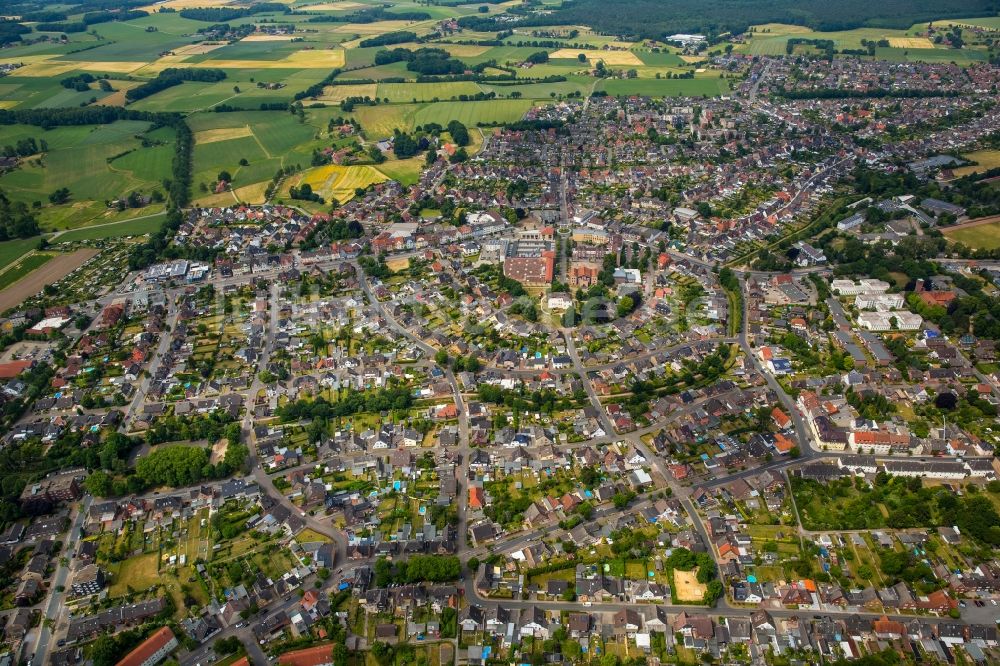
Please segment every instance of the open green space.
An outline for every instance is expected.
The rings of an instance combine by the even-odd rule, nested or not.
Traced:
[[[987,54],[985,50],[971,49],[917,48],[889,48],[881,47],[876,49],[876,58],[897,62],[954,63],[958,65],[966,65],[987,60]]]
[[[31,272],[39,268],[53,258],[54,255],[46,253],[35,253],[18,260],[13,264],[5,268],[0,275],[0,289],[6,288]]]
[[[119,222],[103,224],[98,226],[85,227],[66,232],[56,237],[55,242],[62,242],[66,243],[87,240],[98,240],[108,238],[143,235],[156,231],[163,222],[164,214],[160,213],[153,216]]]
[[[450,120],[458,120],[471,128],[479,124],[490,124],[511,122],[520,118],[533,104],[530,100],[513,100],[507,99],[472,102],[442,102],[422,104],[396,104],[372,106],[359,106],[354,109],[353,115],[369,134],[369,138],[381,138],[391,136],[395,129],[409,131],[417,126],[435,122],[445,126]]]
[[[38,239],[20,239],[8,241],[0,242],[0,269],[8,265],[38,245]]]
[[[952,230],[944,230],[945,236],[950,240],[957,243],[961,243],[973,249],[994,249],[1000,247],[1000,221],[985,224]]]
[[[34,139],[40,152],[23,158],[19,167],[0,176],[0,189],[10,198],[37,207],[40,227],[44,230],[68,229],[109,220],[118,211],[110,211],[106,203],[136,192],[149,196],[156,190],[162,191],[162,181],[170,175],[173,135],[170,130],[160,129],[142,139],[151,126],[145,121],[118,121],[107,125],[88,125],[59,127],[47,130],[34,126],[18,125],[0,126],[0,145],[9,145],[24,139]],[[69,190],[65,202],[57,205],[50,202],[50,195],[63,188]]]
[[[598,85],[598,89],[613,95],[670,96],[716,96],[722,94],[728,94],[730,90],[728,80],[716,78],[695,78],[693,79],[611,79],[602,81]]]
[[[658,52],[647,51],[637,52],[637,55],[644,64],[652,66],[661,66],[678,67],[683,65],[684,63],[680,56],[675,53],[662,51]]]

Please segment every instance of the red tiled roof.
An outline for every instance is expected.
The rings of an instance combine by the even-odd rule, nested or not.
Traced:
[[[6,363],[0,364],[0,379],[11,379],[16,377],[31,365],[32,361],[21,360],[23,361],[13,361]]]
[[[153,634],[137,647],[125,656],[116,666],[140,666],[144,663],[155,653],[176,638],[170,627],[163,627]]]

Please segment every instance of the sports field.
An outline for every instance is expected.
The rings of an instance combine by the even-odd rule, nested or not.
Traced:
[[[1000,247],[1000,216],[976,220],[949,228],[942,229],[942,233],[951,241],[963,244],[972,249],[995,249]]]

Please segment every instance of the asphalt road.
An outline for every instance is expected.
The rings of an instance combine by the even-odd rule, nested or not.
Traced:
[[[67,592],[59,592],[57,588],[66,587],[71,567],[64,565],[60,562],[52,579],[46,600],[43,604],[43,616],[54,623],[58,623],[63,613],[63,603]],[[63,547],[59,557],[65,557],[71,564],[79,534],[93,499],[90,495],[86,495],[80,504],[80,509],[72,521],[71,526],[63,542]],[[48,664],[47,660],[53,632],[43,623],[38,630],[38,636],[35,646],[33,664]]]

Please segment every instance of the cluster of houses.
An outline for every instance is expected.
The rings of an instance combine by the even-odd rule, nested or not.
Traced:
[[[667,613],[661,605],[642,608],[624,607],[614,612],[571,611],[565,619],[541,606],[508,609],[501,606],[480,607],[474,604],[462,610],[459,622],[464,636],[489,638],[491,644],[506,648],[528,637],[546,640],[561,629],[587,653],[600,648],[602,643],[626,641],[642,654],[651,654],[655,635],[659,634],[668,653],[683,648],[719,659],[738,646],[751,659],[763,659],[768,652],[778,655],[809,653],[823,659],[856,658],[865,653],[879,652],[882,646],[892,643],[909,653],[918,649],[945,662],[955,650],[961,650],[978,663],[986,663],[985,652],[999,645],[996,626],[981,624],[972,625],[916,619],[904,622],[877,615],[811,616],[765,610],[720,616],[699,612]],[[483,645],[474,644],[469,647],[469,663],[483,664]]]
[[[836,148],[836,140],[827,135],[801,135],[792,140],[767,134],[768,130],[751,122],[752,114],[725,99],[673,104],[642,98],[631,98],[622,102],[610,98],[591,101],[585,111],[580,111],[567,132],[517,130],[500,133],[476,160],[452,169],[467,197],[498,178],[527,181],[525,198],[511,204],[550,210],[559,204],[560,178],[564,178],[574,219],[580,219],[582,210],[598,211],[608,224],[583,223],[573,233],[573,238],[590,246],[610,246],[650,237],[665,219],[687,230],[687,252],[710,259],[724,255],[742,243],[758,241],[780,232],[783,226],[812,209],[816,195],[837,171],[837,159],[823,160],[787,181],[774,167],[795,151]],[[694,209],[699,201],[722,202],[741,193],[749,184],[744,175],[753,169],[755,187],[768,188],[774,195],[761,201],[749,212],[729,219],[712,215],[705,219]],[[733,160],[720,159],[720,147],[729,151],[735,138],[748,132],[760,135],[751,153]],[[677,159],[681,145],[655,143],[646,136],[651,132],[692,137],[697,140],[683,151],[696,153],[695,159]],[[678,192],[683,202],[679,207],[650,194],[665,181],[692,183]],[[600,143],[607,149],[591,153],[578,170],[560,171],[559,165],[580,160],[576,147],[582,143]],[[587,281],[586,266],[581,266],[576,281]],[[629,168],[611,168],[612,164],[631,164]]]

